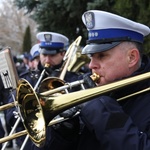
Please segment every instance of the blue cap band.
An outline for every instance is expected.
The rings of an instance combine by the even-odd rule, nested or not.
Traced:
[[[40,45],[40,47],[51,48],[60,49],[64,47],[64,43],[60,43],[54,42],[56,43],[52,42],[41,42]]]
[[[118,38],[129,37],[131,41],[135,41],[138,42],[143,43],[144,38],[143,35],[137,32],[132,31],[124,29],[104,29],[100,30],[90,30],[88,35],[89,39],[88,38],[89,42],[91,40],[100,40],[98,41],[102,40],[104,41],[106,39],[113,39]]]
[[[38,51],[34,52],[34,53],[32,57],[34,58],[40,55],[39,51]]]

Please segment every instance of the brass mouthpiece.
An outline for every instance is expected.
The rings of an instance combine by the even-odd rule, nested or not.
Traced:
[[[95,73],[94,73],[90,76],[94,82],[96,82],[100,79],[100,75],[99,75]]]
[[[46,63],[44,67],[46,68],[50,67],[50,64]]]

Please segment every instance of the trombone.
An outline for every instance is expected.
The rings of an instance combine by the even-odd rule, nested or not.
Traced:
[[[142,81],[150,78],[150,72],[143,74],[119,81],[93,88],[70,93],[68,94],[64,94],[56,97],[54,96],[46,96],[48,95],[43,93],[41,94],[36,94],[35,92],[29,83],[25,80],[20,80],[19,85],[17,89],[17,99],[19,106],[24,125],[26,130],[22,131],[13,137],[14,138],[21,135],[28,134],[33,142],[36,146],[40,147],[45,144],[46,136],[46,127],[50,125],[51,125],[52,122],[54,117],[65,110],[73,107],[82,103],[89,101],[94,98],[98,96],[103,95],[114,90]],[[133,96],[150,90],[150,88],[138,92],[128,96]],[[0,139],[0,143],[2,143],[6,140],[10,140],[10,138],[5,137],[5,139]],[[59,123],[59,121],[55,120],[55,123]],[[123,99],[127,98],[126,96],[125,98],[121,98]]]

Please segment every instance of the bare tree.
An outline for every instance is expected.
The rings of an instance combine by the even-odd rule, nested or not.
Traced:
[[[19,10],[18,9],[13,3],[13,0],[5,0],[1,2],[0,7],[0,44],[2,47],[6,47],[7,46],[11,47],[14,55],[21,54],[22,52],[22,46],[24,34],[26,27],[29,25],[31,29],[31,33],[32,37],[31,36],[32,41],[32,44],[34,44],[38,41],[36,40],[37,24],[28,16],[30,15],[25,15],[25,11],[23,9]]]

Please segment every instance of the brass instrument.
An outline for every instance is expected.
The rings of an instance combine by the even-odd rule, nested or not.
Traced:
[[[20,132],[20,134],[29,134],[29,135],[31,139],[36,145],[40,147],[41,146],[45,143],[46,133],[46,128],[50,123],[53,118],[60,113],[67,109],[72,108],[72,107],[88,101],[96,97],[97,96],[103,95],[114,90],[124,87],[128,85],[136,83],[150,78],[150,74],[149,72],[144,74],[133,77],[112,83],[98,87],[93,88],[79,91],[67,94],[64,94],[56,97],[52,96],[48,96],[44,93],[40,94],[36,94],[30,84],[25,80],[20,80],[17,90],[17,99],[22,117],[24,125],[26,129],[25,131]],[[0,143],[4,142],[4,140],[0,138]],[[150,88],[147,89],[142,92],[148,91],[150,90]],[[7,139],[5,136],[5,140],[9,140],[11,139]],[[139,94],[140,92],[139,93],[135,93],[135,94]],[[130,95],[133,96],[134,94]]]
[[[75,72],[79,72],[82,67],[90,62],[90,58],[86,55],[81,54],[81,50],[82,52],[81,48],[78,48],[78,49],[71,62],[69,66],[68,67],[68,71]]]
[[[37,82],[34,87],[34,91],[36,91],[42,80],[44,75],[45,75],[46,69],[47,68],[51,67],[50,66],[50,64],[46,63],[44,66],[44,68],[40,75],[40,76]],[[20,146],[20,150],[23,150],[29,138],[29,134],[28,136],[27,134],[23,142],[21,148]]]
[[[80,35],[78,38],[77,36],[77,38],[69,47],[65,55],[64,60],[65,62],[62,67],[63,68],[59,77],[59,78],[63,80],[65,76],[67,69],[68,71],[69,65],[70,65],[72,60],[76,55],[75,55],[77,51],[82,38]]]

